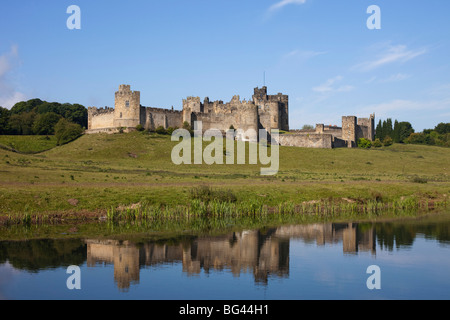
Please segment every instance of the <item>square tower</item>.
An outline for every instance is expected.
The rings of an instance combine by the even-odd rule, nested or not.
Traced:
[[[115,105],[114,126],[117,127],[127,127],[125,128],[133,127],[133,128],[140,124],[140,91],[131,91],[130,85],[120,85],[118,90],[115,94]]]
[[[343,116],[342,119],[342,139],[347,142],[347,145],[349,148],[356,147],[356,136],[357,122],[357,118],[354,116]]]

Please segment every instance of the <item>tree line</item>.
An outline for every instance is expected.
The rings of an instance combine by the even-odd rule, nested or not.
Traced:
[[[38,99],[33,99],[16,103],[10,110],[0,107],[0,134],[5,135],[56,135],[58,140],[58,144],[63,144],[79,136],[87,126],[88,117],[86,108],[79,104],[49,102]]]
[[[440,123],[433,129],[427,129],[422,132],[415,132],[410,122],[400,122],[395,120],[393,124],[391,117],[383,121],[379,120],[376,130],[375,139],[382,142],[391,140],[394,143],[402,143],[421,144],[443,146],[450,147],[450,123]]]

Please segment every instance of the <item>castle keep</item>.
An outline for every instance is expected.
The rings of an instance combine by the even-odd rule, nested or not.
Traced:
[[[255,88],[251,101],[241,100],[239,96],[234,96],[230,102],[212,101],[207,97],[201,102],[200,97],[188,97],[182,101],[183,107],[182,111],[177,110],[142,106],[140,102],[140,91],[131,91],[130,85],[120,85],[118,90],[115,94],[115,108],[104,108],[88,107],[88,134],[105,132],[113,134],[122,128],[126,131],[134,130],[139,125],[148,130],[154,130],[159,127],[168,128],[182,128],[185,121],[193,128],[196,121],[202,121],[202,130],[217,129],[225,133],[230,127],[243,131],[264,129],[269,133],[273,130],[282,130],[277,140],[280,145],[319,148],[355,147],[358,138],[374,139],[374,114],[367,118],[357,118],[353,116],[346,116],[342,118],[342,127],[318,125],[313,130],[289,130],[289,97],[280,93],[268,96],[267,87]]]

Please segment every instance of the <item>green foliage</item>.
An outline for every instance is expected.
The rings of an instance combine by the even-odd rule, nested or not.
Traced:
[[[237,198],[236,197],[231,190],[215,190],[208,186],[200,186],[190,190],[191,200],[198,200],[202,202],[206,203],[214,201],[221,202],[229,202],[231,203],[236,202]]]
[[[413,132],[414,134],[414,130],[409,122],[400,122],[395,126],[394,133],[394,142],[401,143],[403,143]]]
[[[55,134],[57,141],[57,145],[62,145],[74,140],[83,134],[83,130],[79,124],[76,124],[69,121],[63,118],[58,121],[58,122],[55,126]]]
[[[55,119],[56,120],[55,114],[71,122],[78,124],[82,127],[86,128],[88,119],[87,110],[84,106],[77,104],[51,102],[43,101],[39,99],[33,99],[16,103],[11,109],[8,116],[1,111],[0,112],[0,134],[17,134],[21,135],[42,134],[51,134],[53,130],[52,126],[56,125]],[[46,124],[46,120],[42,120],[41,116],[46,116],[50,123]],[[7,119],[7,127],[3,122]],[[34,122],[39,120],[41,123],[35,124]]]
[[[140,124],[139,124],[136,126],[136,130],[140,132],[143,131],[144,131],[144,127]]]
[[[25,135],[32,135],[33,133],[33,124],[36,117],[36,113],[33,111],[29,112],[25,112],[18,114],[12,114],[9,120],[10,133],[12,134]]]
[[[364,138],[360,138],[357,143],[359,148],[362,148],[367,149],[371,148],[372,144],[373,143],[369,140]]]
[[[168,135],[172,135],[172,133],[178,128],[168,127],[166,131]]]
[[[302,130],[310,130],[314,129],[314,126],[312,125],[305,124],[304,126],[303,124]]]
[[[427,129],[420,133],[412,133],[406,140],[405,138],[405,143],[418,144],[434,145],[441,146],[450,147],[450,123],[440,123],[433,129]]]
[[[373,147],[378,148],[382,147],[383,145],[379,138],[376,138],[374,142],[372,144]]]
[[[156,128],[155,132],[159,134],[163,134],[163,135],[167,134],[167,133],[166,129],[162,126],[160,126]]]
[[[54,127],[58,122],[61,118],[61,116],[53,112],[47,112],[49,113],[39,114],[37,115],[32,127],[34,134],[39,135],[53,135],[55,131]]]
[[[450,123],[439,123],[435,128],[435,130],[438,134],[443,135],[449,133],[450,133]]]
[[[10,114],[11,116],[10,110],[7,109],[0,106],[0,134],[7,134],[9,131],[9,124]]]
[[[393,144],[393,140],[390,136],[386,136],[383,141],[383,144],[385,147],[390,146]]]
[[[194,133],[192,129],[190,124],[186,121],[183,124],[182,129],[184,129],[190,132],[191,136],[194,136]]]

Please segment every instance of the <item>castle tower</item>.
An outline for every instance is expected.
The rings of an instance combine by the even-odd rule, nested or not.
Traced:
[[[261,126],[267,130],[277,129],[289,131],[288,110],[288,95],[283,95],[281,92],[276,95],[267,95],[267,87],[263,86],[262,88],[255,88],[254,91],[253,100],[254,104],[258,106],[258,110]]]
[[[347,147],[351,148],[356,146],[356,136],[357,122],[357,118],[354,116],[343,116],[342,119],[342,139],[347,142]]]
[[[140,122],[140,91],[131,91],[130,85],[120,85],[118,90],[115,94],[115,106],[114,127],[136,127]]]

